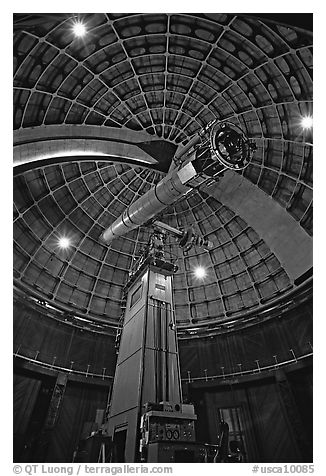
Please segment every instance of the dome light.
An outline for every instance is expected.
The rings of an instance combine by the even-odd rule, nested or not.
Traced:
[[[86,34],[86,30],[85,25],[81,22],[79,21],[75,23],[74,22],[73,31],[75,35],[75,36],[80,37],[84,36]]]
[[[301,121],[301,125],[304,129],[308,129],[312,128],[313,124],[313,120],[312,116],[304,116]]]
[[[64,236],[59,239],[58,244],[61,249],[68,249],[70,247],[71,243],[70,239]]]
[[[201,266],[198,266],[194,271],[196,278],[201,279],[202,279],[206,276],[207,272],[206,274],[206,269]]]

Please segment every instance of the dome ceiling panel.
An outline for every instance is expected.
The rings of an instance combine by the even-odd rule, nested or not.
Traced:
[[[131,146],[130,133],[148,134],[149,139],[138,144],[139,151],[152,157],[151,170],[133,165],[94,159],[79,160],[78,154],[67,162],[31,166],[16,174],[14,184],[14,225],[15,277],[21,286],[44,294],[48,300],[68,310],[116,324],[120,318],[124,286],[132,263],[148,239],[149,231],[142,227],[107,248],[98,241],[102,231],[120,215],[126,207],[159,181],[167,170],[174,152],[213,119],[228,120],[240,126],[258,145],[252,162],[243,172],[243,177],[282,207],[308,235],[312,236],[312,133],[300,127],[300,117],[312,114],[312,35],[310,31],[247,15],[223,14],[82,14],[88,32],[84,38],[75,38],[72,31],[73,16],[66,14],[15,14],[14,67],[14,129],[18,133],[20,153],[34,150],[31,143],[55,149],[56,136],[47,136],[46,127],[89,127],[89,138],[97,130],[118,143],[124,135]],[[215,247],[209,253],[198,250],[183,254],[174,242],[168,241],[167,250],[178,257],[179,270],[173,283],[178,324],[182,327],[203,325],[242,315],[272,300],[293,287],[294,283],[283,264],[267,244],[264,234],[251,227],[241,214],[205,189],[192,193],[172,206],[164,217],[168,223],[179,228],[193,226],[199,233],[212,239]],[[193,267],[202,261],[208,269],[205,286],[194,278]],[[58,250],[57,242],[60,234],[70,234],[73,244],[70,250]],[[85,153],[90,142],[86,138],[83,143]],[[111,132],[122,131],[119,139]]]

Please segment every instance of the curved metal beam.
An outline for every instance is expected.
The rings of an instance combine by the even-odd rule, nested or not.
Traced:
[[[151,135],[141,131],[134,131],[122,128],[118,129],[107,127],[84,125],[56,125],[33,127],[14,131],[14,166],[16,166],[48,159],[53,159],[53,157],[75,156],[101,156],[104,160],[108,160],[112,157],[137,161],[141,164],[157,164],[157,160],[137,146],[144,143],[153,142],[157,140]]]
[[[220,180],[217,186],[213,184],[204,191],[227,206],[246,221],[264,240],[269,247],[275,254],[292,281],[296,279],[312,267],[312,239],[292,216],[271,197],[244,177],[235,172],[228,170]]]

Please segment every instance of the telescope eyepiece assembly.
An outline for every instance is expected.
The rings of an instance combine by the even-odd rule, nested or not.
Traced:
[[[236,170],[243,170],[249,164],[256,149],[256,144],[248,139],[240,127],[230,122],[218,122],[216,121],[201,132],[201,143],[198,144],[196,150],[196,157],[193,164],[197,172],[213,177],[221,174],[223,170],[227,169]]]
[[[229,122],[223,123],[216,123],[212,128],[210,132],[210,147],[212,154],[228,168],[239,170],[243,169],[248,165],[251,160],[254,150],[256,150],[256,145],[247,138],[239,127],[234,124]]]

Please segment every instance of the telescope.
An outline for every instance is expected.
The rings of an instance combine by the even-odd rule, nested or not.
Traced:
[[[207,180],[216,178],[228,169],[240,171],[249,165],[257,145],[247,137],[241,128],[231,122],[214,120],[193,137],[189,142],[174,158],[174,165],[163,179],[145,194],[126,208],[124,212],[101,234],[100,239],[103,243],[109,244],[115,239],[123,236],[132,230],[147,223],[160,214],[166,208],[188,193],[193,189],[197,188]]]

